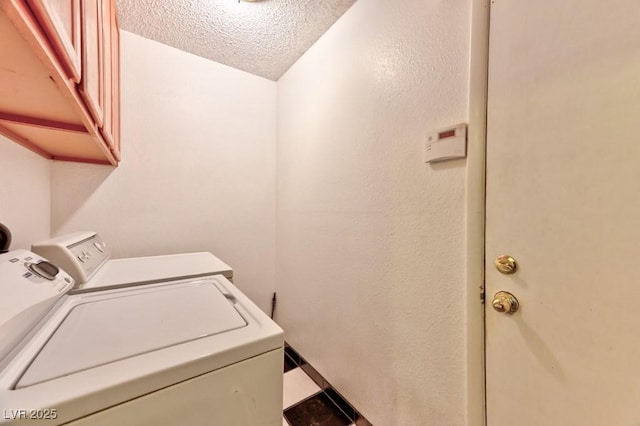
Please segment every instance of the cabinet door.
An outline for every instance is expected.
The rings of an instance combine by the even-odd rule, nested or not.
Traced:
[[[118,160],[120,160],[121,141],[120,122],[120,49],[120,37],[119,28],[116,11],[115,0],[112,0],[111,28],[112,74],[113,93],[112,102],[112,108],[113,114],[112,119],[113,153]]]
[[[111,0],[103,0],[103,18],[104,26],[103,39],[104,53],[103,57],[104,87],[104,121],[101,130],[105,140],[116,157],[119,158],[119,134],[118,130],[119,116],[119,37],[115,6],[115,1]]]
[[[80,20],[81,16],[80,7],[80,0],[27,0],[28,4],[50,42],[62,64],[68,74],[70,79],[77,83],[81,80],[81,37]]]
[[[102,0],[81,0],[82,51],[82,76],[79,87],[82,96],[88,108],[95,120],[97,126],[103,126],[104,87],[103,66],[103,37]]]

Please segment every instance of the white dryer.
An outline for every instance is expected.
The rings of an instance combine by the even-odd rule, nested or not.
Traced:
[[[40,256],[25,250],[16,250],[0,256],[0,423],[17,424],[39,420],[36,424],[107,425],[213,425],[280,426],[282,421],[283,331],[222,275],[218,275],[69,294],[75,282],[70,275]]]
[[[209,252],[186,253],[157,256],[111,259],[112,248],[95,232],[77,232],[32,244],[31,250],[54,263],[71,275],[76,283],[74,292],[145,284],[178,279],[201,277],[220,274],[233,282],[233,269]]]

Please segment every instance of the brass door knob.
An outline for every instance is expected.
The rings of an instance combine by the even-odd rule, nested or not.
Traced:
[[[498,312],[502,313],[511,314],[515,313],[519,308],[519,303],[516,297],[512,294],[508,292],[504,291],[498,291],[494,296],[492,303],[493,308]]]

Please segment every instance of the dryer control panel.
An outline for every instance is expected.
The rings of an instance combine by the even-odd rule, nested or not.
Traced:
[[[15,250],[0,255],[0,360],[50,309],[57,300],[74,287],[74,281],[71,276],[54,264],[34,253],[24,250]]]
[[[32,251],[50,260],[67,272],[72,276],[78,285],[85,284],[110,257],[111,253],[111,247],[104,242],[96,232],[79,232],[36,243],[32,245]]]

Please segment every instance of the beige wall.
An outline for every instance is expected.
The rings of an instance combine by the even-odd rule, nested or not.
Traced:
[[[0,135],[0,222],[8,227],[12,234],[12,240],[11,249],[29,249],[32,242],[49,238],[50,234],[50,162],[36,154],[5,138]]]
[[[59,162],[52,162],[52,233],[56,235],[79,230],[95,230],[115,246],[115,256],[122,257],[194,251],[211,251],[234,268],[237,285],[264,310],[268,310],[274,286],[275,224],[275,183],[276,83],[201,58],[123,31],[122,36],[122,131],[123,160],[119,168]]]
[[[285,329],[287,340],[376,425],[465,425],[465,206],[465,160],[451,161],[432,166],[422,163],[425,132],[467,120],[470,10],[470,1],[410,0],[396,3],[383,0],[360,0],[278,81],[277,258],[278,321]]]

